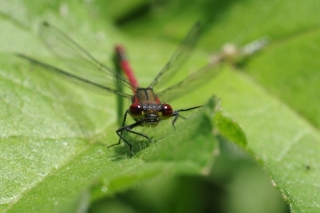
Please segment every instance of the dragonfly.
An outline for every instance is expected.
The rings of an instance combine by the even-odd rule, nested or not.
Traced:
[[[82,47],[59,29],[45,22],[40,26],[39,35],[41,39],[46,45],[59,59],[59,65],[54,66],[48,63],[45,63],[23,54],[17,53],[17,56],[27,60],[33,64],[41,67],[45,70],[62,76],[82,84],[93,87],[96,89],[115,94],[125,98],[131,100],[131,104],[124,114],[123,119],[122,126],[116,130],[116,134],[120,137],[118,143],[109,146],[119,145],[123,141],[127,144],[132,154],[132,144],[124,137],[123,133],[128,132],[145,138],[151,142],[151,138],[145,134],[135,131],[134,128],[139,126],[154,127],[160,122],[167,119],[172,118],[171,122],[173,127],[182,112],[194,110],[202,107],[201,105],[182,109],[174,110],[168,102],[173,99],[187,93],[197,87],[202,86],[204,82],[216,75],[217,71],[211,69],[224,60],[222,56],[207,64],[176,83],[166,88],[157,90],[157,88],[163,88],[163,86],[170,78],[183,70],[181,68],[189,57],[195,47],[200,35],[201,27],[199,22],[194,24],[168,61],[156,76],[149,86],[145,87],[141,87],[129,77],[126,77],[100,62]],[[115,85],[115,79],[119,80],[122,84],[132,90],[133,94],[119,91]],[[117,48],[117,54],[122,62],[126,62],[126,56],[121,46]],[[134,122],[130,124],[126,124],[128,114],[133,118]]]

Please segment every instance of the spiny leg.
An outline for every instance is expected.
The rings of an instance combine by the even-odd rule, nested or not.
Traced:
[[[144,121],[145,120],[141,120],[129,125],[126,125],[125,127],[125,123],[128,112],[129,114],[128,110],[127,110],[124,116],[123,123],[122,122],[122,127],[117,130],[116,129],[116,133],[119,137],[119,139],[118,143],[108,146],[108,148],[113,146],[118,145],[121,143],[121,139],[122,140],[128,145],[131,152],[132,152],[132,146],[128,141],[122,134],[123,134],[123,131],[126,131],[143,137],[147,139],[151,142],[151,139],[146,135],[142,133],[131,130],[137,126],[140,126]]]
[[[118,134],[119,128],[116,132],[119,137],[119,139],[118,143],[113,144],[107,147],[108,148],[113,147],[111,146],[119,145],[121,143],[121,139],[123,139],[122,132],[121,130],[121,135]],[[122,125],[120,129],[124,127],[125,125],[126,118],[128,113],[128,109],[125,113],[123,120]],[[129,144],[129,143],[125,141],[129,146],[131,151],[131,144]]]
[[[130,151],[132,151],[132,145],[122,136],[122,132],[125,131],[141,136],[147,138],[150,142],[150,138],[148,136],[138,132],[132,130],[134,127],[139,126],[141,125],[143,121],[138,121],[138,122],[119,128],[116,132],[117,134],[120,138],[118,144],[113,144],[115,145],[119,145],[120,141],[121,143],[121,138],[129,147]]]
[[[199,108],[203,106],[196,106],[194,107],[193,107],[185,109],[180,109],[173,112],[172,117],[174,117],[174,119],[172,121],[172,125],[175,129],[175,125],[174,125],[180,115],[179,113],[182,112],[193,110]]]

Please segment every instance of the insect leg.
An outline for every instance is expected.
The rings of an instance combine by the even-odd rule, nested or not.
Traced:
[[[125,137],[124,138],[122,134],[124,130],[125,131],[126,131],[143,137],[147,139],[151,142],[151,139],[146,135],[142,133],[138,132],[132,130],[134,127],[139,126],[145,121],[143,120],[141,120],[129,125],[125,125],[126,118],[128,113],[128,111],[125,112],[127,113],[125,113],[122,125],[122,127],[117,130],[116,129],[116,133],[119,137],[119,139],[118,143],[108,146],[108,148],[113,146],[118,145],[122,142],[120,141],[123,140],[129,147],[130,151],[132,151],[132,146]]]
[[[120,135],[118,134],[119,128],[116,132],[119,137],[119,139],[118,143],[113,144],[107,147],[109,148],[113,146],[118,145],[121,143],[121,139],[123,139],[129,146],[131,151],[131,144],[130,144],[124,139],[122,135],[122,130]],[[125,113],[122,124],[122,127],[120,129],[124,127],[125,125],[126,118],[128,113],[128,109]]]
[[[203,106],[196,106],[194,107],[193,107],[185,109],[180,109],[173,112],[172,117],[174,117],[174,119],[172,121],[172,125],[175,129],[175,125],[174,125],[180,115],[179,113],[181,112],[193,110],[199,108]]]
[[[117,134],[120,138],[119,143],[117,145],[120,143],[121,139],[128,145],[132,155],[133,155],[132,149],[132,145],[129,143],[127,139],[122,136],[122,132],[125,131],[141,136],[147,138],[151,143],[151,139],[146,135],[132,130],[134,127],[139,126],[143,123],[143,119],[142,121],[139,121],[135,123],[125,126],[124,126],[120,128],[116,131]]]

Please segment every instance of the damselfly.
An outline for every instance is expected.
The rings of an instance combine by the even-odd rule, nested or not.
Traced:
[[[141,136],[151,141],[150,137],[142,133],[132,130],[138,126],[142,126],[155,127],[161,121],[173,117],[172,124],[174,126],[181,112],[199,108],[202,106],[196,106],[184,109],[174,110],[167,102],[186,93],[191,89],[201,85],[209,78],[211,78],[218,72],[212,71],[212,67],[224,60],[224,56],[222,56],[212,62],[209,63],[179,82],[156,93],[153,91],[161,87],[164,82],[169,79],[178,72],[180,67],[187,59],[196,45],[200,32],[200,24],[196,23],[191,29],[185,38],[163,68],[156,76],[148,87],[139,87],[136,82],[129,77],[125,77],[112,69],[101,63],[68,36],[56,28],[47,23],[43,23],[39,32],[41,38],[53,53],[57,55],[63,67],[58,67],[45,63],[39,61],[23,54],[16,54],[19,56],[37,65],[42,67],[46,70],[99,89],[110,92],[131,100],[131,105],[126,111],[123,120],[122,126],[115,132],[119,137],[119,142],[108,147],[120,144],[122,139],[127,144],[132,152],[132,146],[129,142],[123,135],[124,131]],[[133,95],[117,90],[115,83],[115,78],[120,81],[126,86],[132,89]],[[117,48],[118,55],[122,62],[127,63],[122,48]],[[127,125],[125,124],[128,113],[134,119],[134,123]]]

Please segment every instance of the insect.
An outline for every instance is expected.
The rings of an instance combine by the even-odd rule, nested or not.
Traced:
[[[125,98],[131,99],[131,105],[125,112],[122,125],[116,132],[119,137],[119,142],[108,147],[121,144],[122,139],[128,146],[132,153],[132,146],[129,142],[123,135],[124,131],[141,136],[151,141],[147,135],[133,130],[136,126],[142,126],[155,127],[161,121],[173,117],[172,123],[173,127],[180,115],[180,112],[194,110],[203,106],[196,106],[184,109],[175,110],[166,102],[162,102],[162,97],[166,97],[166,101],[178,96],[188,91],[188,89],[184,90],[182,86],[190,82],[196,83],[202,77],[206,78],[206,73],[208,74],[212,65],[208,65],[181,81],[157,93],[153,90],[169,79],[174,75],[189,56],[197,41],[200,33],[200,24],[196,23],[191,29],[185,38],[160,72],[156,76],[148,87],[139,87],[131,80],[112,70],[112,69],[101,63],[68,36],[58,29],[45,22],[41,26],[39,33],[40,37],[54,54],[57,55],[63,67],[53,66],[22,54],[17,54],[18,56],[27,60],[43,68],[48,71],[61,75],[75,81],[106,91],[119,95]],[[118,79],[126,86],[132,89],[133,95],[128,94],[117,90],[114,82],[114,78]],[[133,118],[135,122],[129,125],[125,124],[128,114]],[[117,52],[123,60],[125,56],[120,47]]]

